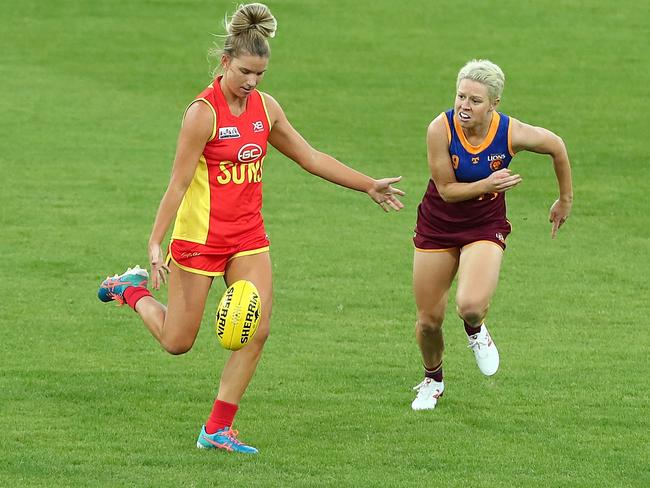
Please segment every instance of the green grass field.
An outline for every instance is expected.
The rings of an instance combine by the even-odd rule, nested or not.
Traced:
[[[176,358],[163,353],[130,309],[101,304],[95,296],[99,280],[132,264],[146,264],[146,243],[158,203],[168,179],[183,107],[209,82],[206,52],[232,2],[199,0],[0,0],[0,184],[0,332],[0,486],[432,487],[605,487],[650,486],[650,385],[648,381],[649,258],[647,124],[650,76],[647,27],[649,4],[630,0],[614,2],[562,1],[395,2],[387,0],[269,1],[280,24],[263,89],[280,101],[291,121],[313,145],[374,176],[404,175],[405,210],[385,216],[366,196],[324,183],[272,150],[266,161],[264,214],[271,239],[276,293],[271,338],[235,423],[243,438],[262,451],[254,458],[196,450],[193,443],[210,410],[226,352],[218,347],[211,318],[224,284],[215,283],[198,340],[192,352]],[[415,311],[411,290],[412,235],[416,209],[428,179],[424,138],[428,121],[452,104],[457,69],[473,57],[486,57],[501,65],[508,77],[501,110],[523,121],[549,128],[564,137],[573,162],[575,193],[573,216],[552,242],[546,214],[557,193],[550,159],[532,154],[520,154],[512,164],[525,181],[507,196],[513,231],[488,320],[502,357],[500,374],[488,379],[478,372],[452,304],[447,315],[446,395],[434,412],[411,412],[412,387],[421,380],[420,356],[413,335]]]

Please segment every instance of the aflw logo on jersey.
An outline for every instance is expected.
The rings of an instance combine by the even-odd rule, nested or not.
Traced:
[[[225,139],[230,139],[239,138],[240,134],[237,127],[220,127],[219,130],[219,135],[218,137],[220,140]]]

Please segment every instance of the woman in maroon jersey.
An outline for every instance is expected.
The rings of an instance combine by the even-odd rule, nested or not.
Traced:
[[[184,117],[169,185],[161,201],[149,241],[149,253],[153,288],[158,289],[169,273],[168,303],[166,307],[153,298],[146,288],[148,273],[138,267],[103,281],[98,296],[103,301],[125,302],[137,312],[155,339],[171,354],[183,354],[191,348],[197,336],[210,287],[215,276],[223,276],[227,285],[239,280],[247,280],[254,283],[259,291],[262,305],[262,315],[255,337],[245,348],[232,353],[222,373],[218,394],[211,413],[197,440],[197,447],[221,449],[245,453],[256,453],[257,449],[242,443],[231,427],[240,401],[255,371],[269,332],[272,303],[272,269],[268,242],[261,214],[262,166],[268,142],[307,171],[336,184],[366,193],[385,210],[403,208],[398,198],[403,192],[391,186],[401,178],[372,179],[310,146],[290,124],[278,102],[270,96],[255,89],[266,72],[270,50],[266,39],[275,35],[276,21],[266,5],[255,3],[238,7],[227,26],[228,34],[219,53],[222,74],[191,103]],[[170,264],[166,264],[161,245],[174,217],[176,218],[170,246]]]
[[[457,78],[457,89],[453,109],[438,115],[429,126],[427,136],[428,160],[431,176],[427,190],[419,207],[414,243],[413,283],[417,309],[416,338],[421,351],[424,367],[424,380],[414,388],[418,393],[411,406],[415,410],[433,409],[444,390],[442,365],[444,346],[442,327],[450,287],[454,278],[458,276],[456,299],[457,311],[463,321],[471,349],[481,372],[488,376],[495,374],[499,365],[498,351],[484,323],[490,302],[497,285],[506,239],[510,231],[510,224],[506,218],[505,192],[521,183],[521,177],[507,169],[516,152],[526,150],[551,156],[559,187],[559,197],[551,207],[549,219],[552,224],[552,238],[570,215],[573,194],[569,159],[563,140],[546,129],[529,125],[496,111],[504,86],[505,76],[498,66],[486,60],[473,60],[461,69]]]

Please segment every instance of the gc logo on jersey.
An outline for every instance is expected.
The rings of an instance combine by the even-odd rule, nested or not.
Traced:
[[[238,161],[242,163],[247,163],[252,162],[258,159],[262,156],[262,149],[259,145],[250,143],[241,147],[238,153]]]
[[[221,140],[226,139],[230,139],[239,138],[240,134],[237,127],[220,127],[219,130],[219,134],[218,138]]]

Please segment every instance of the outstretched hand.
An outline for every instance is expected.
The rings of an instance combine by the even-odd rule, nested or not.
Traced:
[[[150,244],[148,252],[149,254],[149,260],[151,268],[150,276],[151,280],[152,288],[158,290],[162,284],[166,283],[167,279],[167,274],[169,273],[169,269],[165,262],[161,247],[159,244]]]
[[[374,180],[374,185],[368,192],[369,196],[387,213],[391,207],[396,211],[400,211],[404,206],[396,195],[402,196],[406,194],[403,191],[393,187],[392,184],[400,181],[402,177],[385,178],[377,180]]]
[[[569,216],[572,207],[572,203],[568,202],[564,202],[558,199],[553,204],[550,209],[549,216],[549,222],[552,223],[551,237],[553,240],[556,236],[558,229],[565,223]]]

